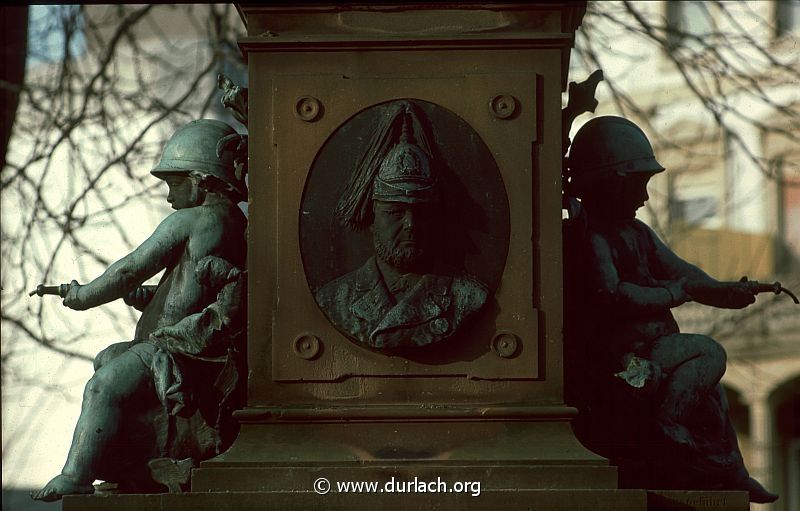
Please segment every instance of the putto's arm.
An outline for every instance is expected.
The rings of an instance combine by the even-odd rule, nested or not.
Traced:
[[[150,237],[131,253],[114,263],[98,278],[83,286],[72,283],[63,305],[76,310],[83,310],[109,302],[124,296],[144,281],[150,278],[166,267],[170,261],[183,247],[187,240],[193,218],[191,208],[174,212],[161,223]]]
[[[661,270],[669,278],[675,280],[682,279],[686,281],[685,289],[693,301],[707,305],[728,308],[743,308],[755,301],[756,287],[748,282],[722,282],[713,278],[696,266],[682,259],[663,243],[653,231],[643,223],[656,246],[656,258]]]
[[[634,309],[661,309],[675,307],[689,300],[683,288],[685,281],[681,280],[674,281],[663,287],[648,287],[621,280],[613,261],[610,248],[605,239],[600,234],[591,234],[590,239],[590,267],[594,269],[593,280],[590,284],[595,291],[600,305],[615,310],[621,308],[627,311]]]

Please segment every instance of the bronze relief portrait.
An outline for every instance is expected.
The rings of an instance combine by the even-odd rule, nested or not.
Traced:
[[[319,153],[306,184],[301,214],[301,248],[307,279],[319,307],[338,330],[357,344],[379,351],[411,350],[448,343],[485,308],[499,282],[508,246],[508,205],[503,184],[493,158],[476,133],[454,114],[429,102],[397,101],[369,108],[341,126]]]

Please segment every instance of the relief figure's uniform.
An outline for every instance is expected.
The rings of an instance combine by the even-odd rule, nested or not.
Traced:
[[[438,342],[448,337],[459,328],[467,316],[481,308],[487,299],[487,290],[479,281],[466,276],[451,276],[431,274],[423,275],[398,302],[389,291],[373,256],[360,268],[328,283],[317,292],[316,300],[331,322],[351,337],[368,346],[375,348],[393,348],[423,346]]]

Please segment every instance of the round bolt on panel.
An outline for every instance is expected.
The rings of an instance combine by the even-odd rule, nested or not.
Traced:
[[[318,356],[321,350],[322,344],[319,338],[311,334],[302,334],[293,340],[293,350],[297,356],[306,360],[311,360]]]
[[[490,100],[489,104],[490,110],[494,116],[500,119],[507,119],[514,115],[518,108],[518,101],[512,95],[497,95]]]
[[[492,339],[491,344],[492,349],[500,358],[511,358],[517,354],[521,342],[518,336],[510,332],[500,332]]]
[[[308,122],[315,121],[320,116],[321,110],[321,105],[319,100],[311,96],[304,96],[299,99],[296,104],[296,113],[301,120]]]

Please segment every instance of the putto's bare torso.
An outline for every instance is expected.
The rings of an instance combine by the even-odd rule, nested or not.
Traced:
[[[200,284],[196,270],[198,262],[203,258],[210,255],[223,258],[238,266],[243,265],[240,246],[244,237],[245,219],[240,210],[235,206],[223,204],[202,205],[191,209],[192,215],[179,219],[183,222],[190,222],[195,224],[188,229],[193,234],[180,249],[176,249],[174,256],[175,262],[168,266],[160,281],[152,300],[144,310],[136,328],[135,339],[146,340],[152,332],[160,327],[173,325],[187,316],[200,311],[214,300],[206,286]]]

